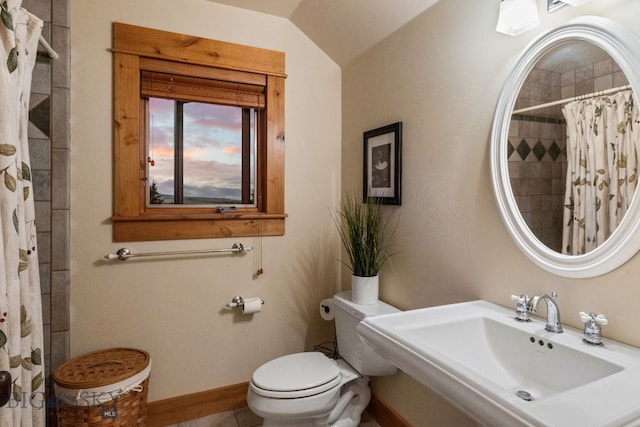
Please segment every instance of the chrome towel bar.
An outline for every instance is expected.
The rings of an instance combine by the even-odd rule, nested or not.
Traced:
[[[140,253],[132,253],[128,248],[121,248],[115,253],[107,254],[104,259],[111,260],[119,260],[123,261],[130,258],[139,257],[166,256],[177,255],[207,254],[210,253],[224,253],[243,254],[254,249],[251,247],[246,247],[241,243],[234,243],[231,248],[217,249],[190,250],[184,251],[170,251],[162,252]]]

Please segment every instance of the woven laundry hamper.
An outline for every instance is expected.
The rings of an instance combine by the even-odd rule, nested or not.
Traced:
[[[145,351],[128,348],[114,348],[94,352],[75,357],[57,368],[54,374],[54,387],[57,400],[57,418],[59,427],[94,426],[131,427],[146,426],[148,385],[151,363],[149,354]]]

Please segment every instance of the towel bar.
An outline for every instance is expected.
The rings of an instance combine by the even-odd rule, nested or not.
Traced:
[[[111,260],[126,260],[130,258],[139,257],[164,256],[177,255],[205,254],[212,253],[223,253],[227,252],[235,254],[243,254],[254,249],[251,247],[246,247],[241,244],[243,243],[234,243],[231,248],[217,249],[190,250],[184,251],[170,251],[162,252],[140,253],[132,253],[128,248],[121,248],[115,253],[107,254],[104,259]]]

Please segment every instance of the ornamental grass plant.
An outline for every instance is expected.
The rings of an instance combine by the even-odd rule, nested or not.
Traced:
[[[390,240],[395,231],[396,224],[384,209],[379,199],[371,198],[364,202],[356,194],[348,193],[343,197],[340,207],[335,216],[336,225],[348,258],[348,262],[342,261],[352,272],[354,276],[369,277],[376,276],[384,264],[392,254],[388,252],[390,245]]]

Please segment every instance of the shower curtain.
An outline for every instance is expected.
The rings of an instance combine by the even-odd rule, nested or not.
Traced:
[[[12,394],[10,402],[0,409],[0,426],[24,427],[45,425],[44,372],[43,361],[43,329],[34,205],[27,135],[31,77],[43,21],[21,8],[22,0],[0,0],[0,231],[2,238],[0,249],[4,262],[0,262],[0,370],[10,371],[12,379]]]
[[[567,123],[567,169],[564,205],[563,253],[573,255],[585,254],[602,244],[615,230],[624,216],[630,204],[636,189],[640,130],[638,109],[631,89],[609,96],[603,96],[569,103],[562,109]]]

